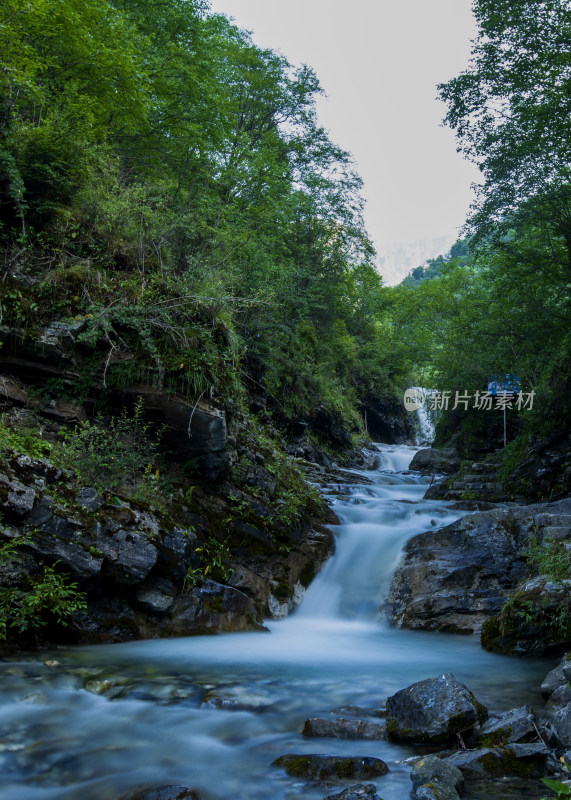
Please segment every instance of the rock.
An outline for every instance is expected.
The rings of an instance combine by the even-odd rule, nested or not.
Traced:
[[[139,606],[143,609],[151,613],[158,614],[164,614],[174,607],[176,600],[176,587],[171,583],[173,592],[166,593],[157,587],[144,585],[138,588],[136,592],[136,599]]]
[[[106,574],[118,583],[126,585],[136,584],[144,580],[156,563],[158,556],[158,549],[149,539],[146,533],[142,533],[138,531],[120,529],[112,534],[106,533],[97,537],[96,547],[105,557]]]
[[[376,792],[376,788],[374,784],[357,784],[350,787],[337,794],[327,796],[324,800],[381,800]]]
[[[208,580],[201,587],[196,588],[179,599],[171,617],[162,623],[161,632],[163,636],[179,636],[251,630],[266,630],[256,620],[256,609],[251,599],[237,589]]]
[[[534,714],[529,706],[525,705],[520,708],[515,708],[507,712],[491,714],[487,721],[474,729],[470,738],[475,739],[485,746],[490,747],[516,742],[528,742],[537,737]]]
[[[389,770],[385,762],[377,758],[371,757],[340,756],[309,754],[286,754],[273,761],[272,766],[283,767],[289,776],[305,778],[315,781],[341,781],[354,778],[359,779],[377,777],[386,774]]]
[[[338,719],[311,718],[306,720],[304,727],[302,732],[304,736],[313,737],[328,737],[350,739],[381,740],[385,740],[388,738],[386,725],[356,719],[352,720],[347,720],[342,718]]]
[[[398,692],[387,699],[386,710],[387,727],[390,738],[399,741],[440,744],[455,741],[457,733],[463,732],[478,722],[484,721],[488,715],[487,709],[478,701],[465,685],[461,683],[449,672],[436,678],[428,679],[416,683]]]
[[[154,421],[165,425],[166,429],[161,439],[161,450],[167,453],[171,451],[178,455],[188,453],[188,458],[197,458],[202,474],[209,480],[218,480],[226,470],[228,463],[228,455],[227,451],[228,439],[225,413],[211,404],[201,401],[195,404],[191,403],[180,397],[168,397],[147,385],[135,385],[128,388],[124,393],[143,397],[145,412],[151,414]]]
[[[498,748],[482,748],[477,750],[460,750],[444,759],[445,763],[460,770],[465,780],[472,781],[499,775],[505,774],[504,758],[504,754],[502,750]]]
[[[273,704],[274,700],[269,692],[257,689],[254,692],[245,687],[239,686],[219,689],[208,692],[204,697],[201,703],[201,707],[208,708],[237,711],[258,711],[268,708]]]
[[[357,717],[375,717],[384,718],[386,714],[385,709],[361,707],[359,706],[349,705],[336,708],[329,713],[334,714]]]
[[[571,703],[571,688],[568,682],[565,683],[557,687],[546,703],[546,709],[555,710],[563,707]]]
[[[487,620],[482,630],[481,641],[485,648],[494,652],[538,656],[560,651],[571,643],[571,628],[568,621],[571,611],[571,580],[556,582],[545,576],[538,576],[517,585],[509,604],[502,609],[501,613]]]
[[[569,704],[560,709],[552,715],[549,725],[555,736],[559,747],[569,748],[571,744],[571,702]]]
[[[386,612],[390,622],[398,626],[414,629],[472,633],[481,631],[486,619],[501,610],[509,595],[528,574],[527,555],[534,535],[539,535],[534,521],[537,515],[571,506],[571,501],[494,509],[465,517],[439,530],[420,534],[412,538],[405,547],[404,556],[393,577],[386,606]]]
[[[455,472],[459,469],[461,461],[459,453],[453,448],[444,448],[440,449],[432,448],[426,448],[418,451],[413,458],[409,466],[410,471],[417,471],[423,474],[450,474]]]
[[[95,488],[85,488],[81,488],[77,497],[79,504],[90,511],[97,511],[102,506],[104,501],[102,497]]]
[[[158,544],[157,570],[174,581],[177,585],[182,586],[190,566],[197,567],[201,561],[195,552],[197,544],[197,536],[192,532],[177,527],[163,535]]]
[[[571,663],[567,659],[567,653],[561,659],[557,667],[551,670],[547,675],[541,685],[541,692],[544,699],[549,698],[557,688],[567,683],[569,678],[563,673],[563,668],[567,666],[571,676]]]
[[[34,487],[25,485],[16,479],[11,479],[6,475],[0,472],[0,498],[5,497],[4,501],[0,505],[3,517],[9,520],[19,520],[32,510],[36,496],[36,491]]]
[[[345,422],[339,413],[330,411],[323,406],[318,406],[315,410],[313,415],[309,421],[311,428],[332,443],[334,447],[348,449],[352,446],[351,434],[345,426]]]
[[[460,769],[466,782],[476,782],[492,776],[508,775],[512,774],[529,778],[538,778],[545,774],[551,759],[550,751],[542,741],[532,743],[513,743],[504,748],[483,748],[476,750],[461,750],[445,758],[445,762]]]
[[[194,789],[179,785],[168,785],[157,787],[138,787],[128,791],[120,795],[116,800],[201,800],[201,795]]]
[[[381,399],[370,397],[365,400],[361,407],[361,411],[366,421],[366,427],[373,440],[390,444],[401,444],[407,441],[413,442],[415,434],[413,418],[406,410],[403,403],[399,401],[385,398]]]
[[[90,552],[89,547],[93,547],[94,541],[92,536],[86,537],[84,532],[71,520],[56,516],[52,516],[34,534],[27,546],[32,551],[44,557],[50,562],[60,561],[62,568],[68,572],[82,583],[86,581],[92,582],[101,575],[102,571],[103,560],[99,554]]]
[[[463,775],[459,769],[434,755],[430,755],[423,758],[415,764],[411,772],[410,777],[413,784],[413,797],[428,800],[458,800],[459,794],[463,789],[464,781]]]

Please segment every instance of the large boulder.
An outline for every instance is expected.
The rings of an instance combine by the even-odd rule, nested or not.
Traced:
[[[420,681],[398,692],[387,699],[386,710],[387,728],[390,738],[395,740],[416,743],[442,744],[455,742],[459,734],[487,718],[488,714],[486,707],[479,703],[470,690],[450,673],[446,673],[437,677]]]
[[[415,629],[473,633],[480,632],[486,619],[501,610],[509,595],[528,574],[527,556],[534,536],[537,542],[551,535],[556,525],[571,509],[571,499],[553,503],[497,508],[465,517],[439,530],[420,534],[409,540],[392,582],[386,607],[389,622],[398,626]]]
[[[440,474],[444,473],[449,474],[456,472],[460,466],[460,454],[453,448],[426,448],[418,451],[413,458],[410,464],[409,468],[422,474]]]
[[[256,622],[257,615],[255,606],[251,598],[234,588],[207,579],[202,587],[198,587],[181,597],[169,618],[162,623],[161,636],[178,636],[251,630],[261,630],[262,626]]]

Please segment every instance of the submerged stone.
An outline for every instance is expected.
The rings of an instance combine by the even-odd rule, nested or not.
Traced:
[[[298,777],[305,778],[315,781],[340,781],[355,778],[371,778],[387,774],[389,770],[385,762],[380,759],[372,757],[359,757],[351,756],[347,757],[330,755],[307,754],[286,754],[275,760],[272,765],[284,768],[290,777]]]
[[[386,740],[388,737],[386,725],[357,719],[348,720],[343,718],[335,719],[310,718],[306,721],[302,732],[304,736],[313,737],[328,737],[348,739],[381,740]]]

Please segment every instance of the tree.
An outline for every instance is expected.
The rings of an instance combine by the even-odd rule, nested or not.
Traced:
[[[568,254],[568,269],[571,269],[571,6],[567,0],[474,0],[474,11],[479,28],[469,69],[439,88],[441,96],[449,107],[445,121],[456,131],[460,151],[477,164],[482,172],[484,179],[471,221],[480,239],[494,232],[500,236],[515,225],[523,212],[526,225],[531,219],[565,240]]]

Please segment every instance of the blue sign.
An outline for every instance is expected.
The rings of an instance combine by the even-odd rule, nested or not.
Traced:
[[[499,394],[515,394],[519,392],[521,388],[521,381],[518,376],[510,375],[509,374],[504,376],[491,376],[488,383],[488,394],[495,396]]]

